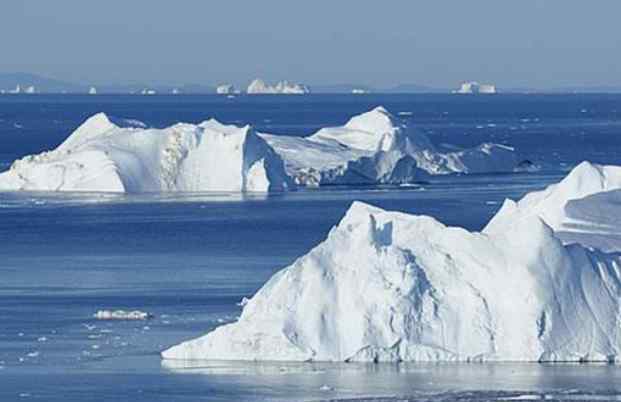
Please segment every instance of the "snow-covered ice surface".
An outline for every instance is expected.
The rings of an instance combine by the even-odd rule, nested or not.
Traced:
[[[291,183],[284,170],[283,162],[270,146],[250,126],[240,127],[224,125],[213,119],[197,125],[179,124],[161,130],[119,126],[115,124],[102,112],[90,118],[75,131],[58,147],[52,151],[25,157],[14,162],[8,171],[0,174],[0,190],[80,191],[124,192],[195,191],[223,191],[256,192],[279,191],[287,189]]]
[[[536,215],[553,228],[566,243],[577,242],[606,251],[621,251],[621,166],[601,166],[587,162],[583,162],[568,174],[560,183],[552,185],[544,190],[528,194],[516,203],[509,199],[505,201],[501,209],[485,228],[485,232],[491,234],[510,231],[515,223]]]
[[[12,164],[10,170],[0,175],[0,190],[87,191],[122,192],[195,191],[229,191],[252,192],[280,191],[292,188],[294,182],[300,185],[409,183],[425,178],[427,174],[512,172],[518,167],[518,161],[513,148],[503,145],[486,143],[474,148],[446,153],[438,152],[426,135],[410,128],[407,123],[393,116],[383,106],[351,118],[343,127],[325,128],[306,138],[268,134],[258,135],[252,127],[224,125],[213,119],[197,125],[179,123],[164,129],[149,129],[139,121],[123,120],[124,125],[114,124],[103,112],[91,117],[54,150],[21,158]]]
[[[511,145],[543,168],[534,174],[432,176],[427,182],[404,186],[338,186],[284,193],[138,193],[0,192],[0,364],[0,400],[90,401],[107,400],[140,402],[167,401],[314,401],[353,399],[457,401],[487,401],[531,399],[598,401],[620,400],[621,371],[617,365],[457,364],[275,363],[163,361],[158,353],[162,350],[236,320],[242,312],[238,302],[253,295],[275,273],[321,242],[356,199],[388,210],[433,217],[448,226],[457,226],[480,232],[507,197],[515,200],[561,180],[573,166],[586,159],[605,165],[621,165],[620,123],[615,110],[621,111],[621,96],[500,96],[487,97],[423,96],[237,96],[178,96],[173,97],[73,96],[0,97],[0,167],[5,171],[15,159],[59,146],[80,123],[102,109],[108,116],[132,116],[149,128],[164,129],[182,120],[197,125],[209,115],[236,126],[253,125],[259,133],[310,136],[324,127],[341,127],[352,117],[384,104],[387,110],[411,112],[406,121],[427,136],[439,152],[452,152],[489,142]],[[147,311],[155,316],[150,320],[96,320],[92,314],[102,308]],[[112,121],[116,125],[141,127],[137,122]],[[586,202],[597,193],[579,200]]]
[[[323,128],[312,135],[305,138],[264,134],[263,138],[283,157],[288,172],[298,184],[307,185],[336,184],[407,183],[426,178],[430,174],[469,173],[488,173],[511,172],[517,168],[519,162],[513,148],[503,145],[487,143],[468,149],[445,153],[439,152],[426,135],[410,127],[408,123],[394,116],[383,107],[377,107],[370,111],[353,117],[342,127]]]
[[[94,315],[95,318],[101,320],[147,320],[154,317],[153,315],[143,311],[137,310],[98,310]]]
[[[515,217],[506,216],[507,202],[491,223],[498,222],[482,234],[444,225],[432,217],[390,212],[355,201],[338,225],[332,229],[326,240],[288,267],[274,275],[246,305],[238,322],[220,327],[206,336],[177,345],[161,353],[165,359],[277,360],[292,361],[445,361],[616,362],[621,344],[621,257],[574,244],[565,246],[544,219],[556,225],[567,201],[621,186],[621,166],[599,167],[585,162],[576,168],[562,181],[541,193],[532,193],[525,196]],[[597,212],[618,216],[621,212],[618,204],[608,202],[601,207],[592,196],[586,205]],[[606,228],[618,239],[621,229],[613,223]],[[581,213],[580,204],[573,206]]]
[[[310,93],[310,89],[305,85],[297,83],[291,83],[287,81],[281,81],[272,86],[261,79],[255,79],[248,85],[246,92],[249,94],[269,94],[298,95]]]

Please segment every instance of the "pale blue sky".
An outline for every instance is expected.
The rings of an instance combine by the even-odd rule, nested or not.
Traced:
[[[502,86],[621,85],[621,0],[486,0],[384,1],[316,0],[312,1],[246,0],[211,1],[205,0],[0,0],[0,72],[26,71],[86,83],[123,83],[141,81],[176,84],[190,82],[208,84],[229,81],[240,84],[259,76],[269,80],[288,79],[312,84],[359,83],[377,86],[388,86],[400,83],[415,83],[439,86],[454,86],[461,80],[493,81]]]

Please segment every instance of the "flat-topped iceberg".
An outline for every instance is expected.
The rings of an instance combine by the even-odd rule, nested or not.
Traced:
[[[287,172],[300,185],[315,185],[341,183],[404,183],[411,182],[427,174],[513,172],[518,165],[518,160],[513,148],[497,144],[486,143],[476,147],[456,152],[444,153],[438,151],[426,135],[410,127],[408,123],[394,116],[381,106],[370,111],[351,118],[344,126],[325,128],[306,138],[264,134],[263,136],[284,159]]]
[[[247,93],[250,94],[306,94],[310,93],[310,89],[306,86],[302,84],[296,83],[291,83],[287,81],[280,81],[275,85],[271,85],[260,79],[255,79],[247,88]]]
[[[164,359],[197,360],[201,359],[315,361],[616,361],[621,347],[621,254],[609,254],[576,244],[565,245],[551,227],[536,214],[526,214],[512,221],[509,229],[479,233],[444,225],[431,217],[392,212],[356,202],[323,242],[291,265],[273,276],[246,305],[238,321],[218,328],[203,337],[182,343],[162,352]],[[610,214],[620,214],[618,208]]]
[[[14,162],[10,169],[0,175],[0,190],[91,191],[126,192],[203,191],[262,192],[287,189],[292,183],[284,170],[283,161],[265,141],[249,126],[244,127],[226,126],[212,119],[197,125],[179,124],[163,129],[147,129],[134,126],[122,127],[113,123],[105,114],[98,114],[89,119],[55,150],[23,158]]]
[[[147,320],[153,318],[153,315],[149,313],[143,311],[137,310],[129,311],[131,310],[100,310],[94,314],[94,318],[101,320]]]

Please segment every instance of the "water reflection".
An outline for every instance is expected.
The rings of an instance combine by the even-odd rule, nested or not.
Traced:
[[[518,400],[522,399],[551,400],[621,400],[621,367],[612,365],[559,364],[552,365],[503,363],[485,364],[456,364],[452,363],[422,364],[407,363],[395,364],[330,363],[231,362],[223,361],[186,361],[164,360],[161,367],[174,375],[186,375],[203,376],[210,381],[222,381],[248,388],[257,387],[261,384],[271,389],[285,390],[289,396],[308,400],[333,400],[363,397],[406,398],[401,400],[472,400]]]

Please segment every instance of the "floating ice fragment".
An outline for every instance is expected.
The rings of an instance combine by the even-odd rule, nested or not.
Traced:
[[[237,303],[238,306],[242,306],[242,307],[246,305],[248,303],[249,299],[247,297],[243,297],[241,301]]]
[[[116,311],[108,310],[100,310],[93,316],[97,319],[102,320],[145,320],[153,318],[152,314],[138,310],[131,311],[121,310],[114,310]]]

